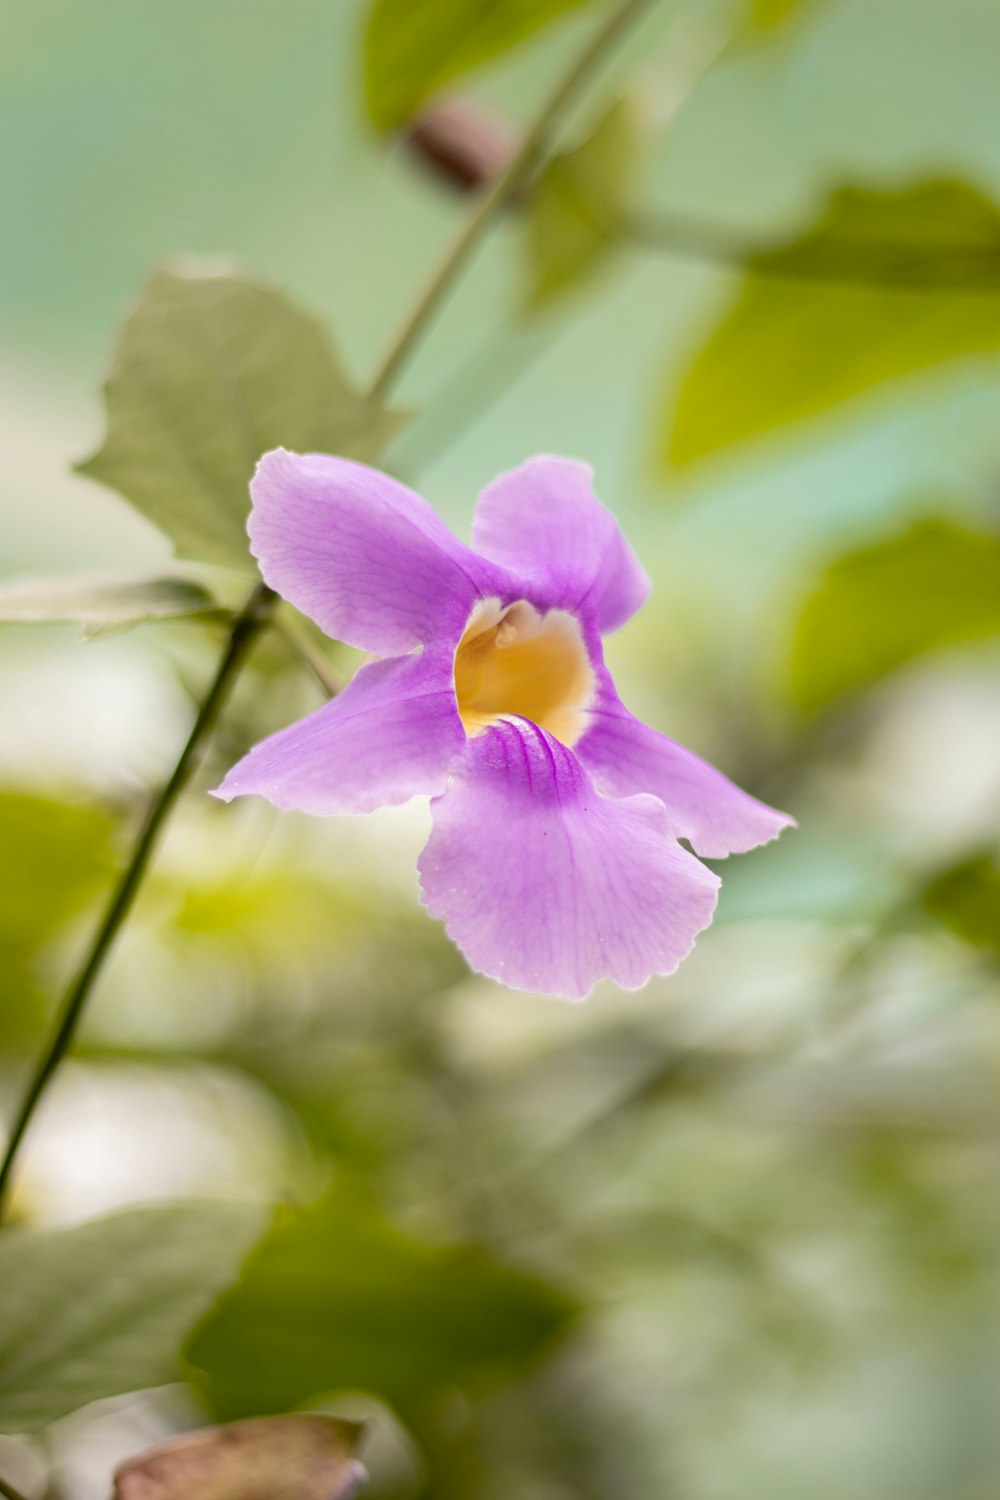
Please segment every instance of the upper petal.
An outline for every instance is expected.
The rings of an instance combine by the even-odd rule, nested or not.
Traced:
[[[297,455],[278,448],[262,457],[251,485],[253,507],[247,528],[266,583],[318,623],[329,635],[377,654],[402,653],[449,631],[456,636],[479,596],[510,596],[509,580],[458,541],[423,498],[387,475],[360,463],[324,455]]]
[[[215,794],[224,800],[247,794],[262,795],[277,806],[319,814],[368,812],[380,806],[403,802],[415,795],[434,795],[444,790],[448,769],[466,741],[455,703],[450,649],[383,660],[362,667],[345,690],[329,703],[254,747],[228,774]]]
[[[748,795],[698,755],[637,720],[621,703],[606,668],[598,667],[598,698],[588,711],[590,724],[574,748],[577,755],[607,792],[618,797],[645,791],[658,797],[665,807],[672,835],[687,838],[700,855],[711,859],[744,852],[776,837],[785,827],[794,826],[794,819]]]
[[[716,876],[671,838],[663,807],[655,798],[639,796],[616,801],[602,796],[571,750],[526,720],[511,718],[469,741],[446,792],[432,803],[433,830],[419,862],[423,901],[443,921],[473,967],[511,986],[579,999],[603,976],[627,988],[638,988],[655,972],[670,973],[691,948],[696,935],[712,918],[719,882]]]
[[[479,496],[473,524],[473,544],[477,552],[507,567],[536,586],[536,601],[544,607],[564,607],[577,610],[586,604],[602,633],[616,629],[635,613],[647,599],[651,583],[619,529],[616,518],[599,502],[592,488],[592,470],[584,462],[541,455],[498,477]]]

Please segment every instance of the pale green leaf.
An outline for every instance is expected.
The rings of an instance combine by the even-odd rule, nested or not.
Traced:
[[[486,1250],[474,1245],[439,1245],[400,1230],[350,1192],[335,1189],[313,1207],[285,1212],[250,1257],[239,1280],[195,1334],[188,1351],[191,1362],[204,1372],[215,1411],[227,1417],[286,1410],[333,1388],[368,1389],[402,1407],[491,1363],[531,1355],[574,1315],[575,1306],[565,1294],[545,1282],[494,1259]]]
[[[112,578],[87,575],[15,579],[0,584],[0,621],[10,623],[69,622],[79,624],[87,637],[123,629],[150,620],[208,616],[220,611],[218,603],[204,586],[192,580],[177,578]]]
[[[571,288],[596,271],[620,241],[621,226],[632,202],[637,173],[639,138],[634,113],[628,101],[618,101],[605,116],[591,135],[575,149],[553,156],[533,188],[528,208],[529,301],[536,306]]]
[[[372,0],[365,38],[365,80],[367,113],[378,128],[393,129],[412,117],[423,103],[445,85],[469,71],[500,56],[560,16],[582,6],[588,0]]]
[[[919,655],[943,647],[1000,635],[1000,536],[972,532],[943,519],[925,519],[901,533],[835,560],[800,614],[792,658],[792,691],[797,704],[808,710],[821,709],[844,694],[864,687]]]
[[[824,411],[872,389],[962,357],[1000,351],[1000,212],[987,198],[960,183],[932,182],[883,193],[850,187],[835,192],[813,227],[786,245],[753,257],[738,294],[689,366],[662,447],[663,460],[678,466]]]
[[[131,1210],[73,1227],[44,1230],[13,1228],[0,1233],[0,1432],[31,1432],[96,1399],[177,1380],[182,1372],[179,1350],[186,1333],[233,1277],[262,1224],[259,1208],[198,1202]]]
[[[291,1500],[349,1500],[366,1475],[354,1456],[361,1430],[359,1424],[312,1413],[246,1420],[173,1438],[122,1465],[115,1474],[114,1500],[260,1500],[273,1500],[282,1495]]]
[[[238,275],[200,275],[170,268],[155,275],[124,327],[106,389],[107,434],[101,449],[78,469],[114,488],[170,537],[180,555],[251,568],[245,525],[249,507],[248,482],[261,455],[272,447],[330,452],[368,461],[375,459],[399,427],[401,417],[374,405],[352,389],[322,328],[279,294]]]

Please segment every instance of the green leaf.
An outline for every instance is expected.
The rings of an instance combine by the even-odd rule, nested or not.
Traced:
[[[496,1261],[479,1246],[434,1244],[399,1230],[364,1202],[344,1190],[334,1190],[313,1207],[285,1212],[248,1260],[239,1283],[225,1295],[192,1340],[188,1352],[191,1362],[204,1372],[213,1408],[223,1417],[287,1410],[334,1388],[368,1389],[401,1408],[496,1361],[530,1355],[568,1321],[576,1307],[564,1294],[540,1280]]]
[[[73,1227],[46,1230],[10,1229],[0,1234],[0,1432],[31,1432],[94,1400],[175,1380],[183,1372],[178,1352],[185,1334],[232,1277],[261,1225],[260,1210],[236,1205],[194,1203],[136,1209]]]
[[[8,623],[67,622],[80,624],[86,637],[124,629],[148,620],[206,616],[219,612],[220,606],[208,590],[196,581],[178,578],[112,578],[78,575],[64,578],[16,579],[0,584],[0,621]]]
[[[361,1430],[359,1424],[315,1413],[250,1420],[221,1426],[173,1438],[121,1466],[115,1474],[114,1500],[261,1500],[272,1500],[282,1495],[294,1500],[348,1500],[366,1475],[354,1456]]]
[[[179,555],[252,568],[245,529],[249,506],[248,483],[262,453],[279,445],[298,451],[326,451],[364,460],[376,459],[403,420],[353,391],[321,327],[274,291],[236,275],[199,275],[167,269],[154,276],[124,327],[105,392],[108,432],[100,450],[77,468],[115,489],[171,538]]]
[[[1000,633],[1000,536],[972,532],[944,519],[924,519],[902,532],[839,558],[830,565],[799,618],[792,659],[792,691],[795,701],[807,711],[823,708],[842,695],[864,687],[917,656],[940,647],[973,641]]]
[[[824,411],[872,389],[965,356],[1000,350],[1000,212],[986,197],[957,182],[932,182],[883,193],[849,186],[833,194],[814,226],[786,245],[751,257],[741,290],[688,368],[660,456],[666,464],[682,465]]]
[[[921,894],[921,904],[927,912],[965,942],[990,951],[1000,959],[1000,863],[993,853],[984,853],[962,861],[941,872],[926,885]]]
[[[600,267],[618,243],[624,217],[631,207],[637,167],[639,138],[632,107],[624,100],[615,104],[588,138],[574,150],[553,156],[535,185],[528,206],[529,302],[536,306],[579,284]]]
[[[365,76],[366,106],[372,122],[381,129],[392,129],[406,122],[430,96],[461,75],[504,54],[563,14],[581,7],[588,0],[374,0],[369,13],[365,39]]]

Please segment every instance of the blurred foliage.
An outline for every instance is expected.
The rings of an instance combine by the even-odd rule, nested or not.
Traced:
[[[637,176],[639,136],[634,110],[628,100],[616,102],[585,141],[572,150],[553,155],[533,185],[528,205],[529,303],[535,307],[579,284],[598,268],[619,241],[627,210],[632,206]]]
[[[870,684],[921,654],[952,645],[1000,636],[1000,536],[970,531],[948,520],[929,517],[915,522],[904,531],[834,560],[802,610],[794,640],[792,662],[792,693],[797,704],[810,711],[825,708],[844,694]]]
[[[994,853],[983,853],[964,860],[939,873],[921,891],[921,901],[926,911],[944,924],[962,941],[990,952],[1000,959],[1000,863]]]
[[[297,451],[332,451],[372,461],[402,421],[352,390],[322,329],[277,293],[238,276],[166,270],[155,275],[125,325],[105,394],[108,430],[103,447],[77,470],[115,488],[171,538],[179,555],[237,566],[250,567],[245,525],[249,507],[247,483],[262,452],[281,445]]]
[[[17,1228],[0,1237],[0,1431],[21,1432],[39,1429],[90,1401],[177,1378],[179,1339],[231,1277],[261,1224],[260,1212],[237,1205],[179,1203],[168,1206],[133,1210],[73,1228],[45,1230]]]
[[[986,196],[959,182],[930,181],[897,190],[877,191],[852,185],[834,191],[812,227],[782,246],[752,255],[739,294],[692,360],[665,430],[660,452],[665,463],[682,465],[812,416],[884,384],[963,356],[995,353],[1000,347],[1000,212]]]
[[[783,26],[790,18],[796,18],[798,13],[809,8],[816,3],[816,0],[749,0],[749,14],[752,25],[765,33]]]
[[[407,122],[427,99],[453,80],[505,53],[563,14],[579,8],[586,0],[372,0],[365,37],[365,95],[369,117],[378,128],[391,129]]]
[[[177,618],[201,618],[223,614],[217,602],[205,586],[193,580],[177,578],[113,579],[76,575],[68,578],[22,579],[0,586],[0,621],[27,623],[46,621],[64,621],[81,624],[83,636],[88,639],[150,620]]]
[[[0,868],[3,884],[0,906],[0,948],[3,954],[0,1018],[0,1041],[13,1048],[36,1034],[46,995],[42,967],[49,945],[61,935],[67,924],[99,894],[111,873],[112,819],[100,810],[13,789],[0,790]]]
[[[204,1374],[214,1410],[223,1418],[290,1409],[335,1388],[376,1390],[403,1410],[418,1410],[444,1388],[462,1383],[484,1366],[536,1353],[572,1316],[575,1306],[566,1293],[492,1259],[476,1246],[438,1245],[392,1226],[357,1193],[337,1187],[309,1209],[283,1211],[270,1234],[257,1247],[234,1288],[224,1296],[188,1346],[188,1358]]]

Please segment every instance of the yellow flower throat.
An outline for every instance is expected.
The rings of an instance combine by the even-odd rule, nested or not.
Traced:
[[[459,713],[467,735],[473,737],[506,715],[516,715],[531,721],[569,747],[582,735],[586,722],[585,711],[593,696],[594,677],[577,620],[566,611],[552,610],[542,615],[529,603],[521,600],[504,609],[496,600],[484,600],[476,607],[455,653],[454,676]]]

